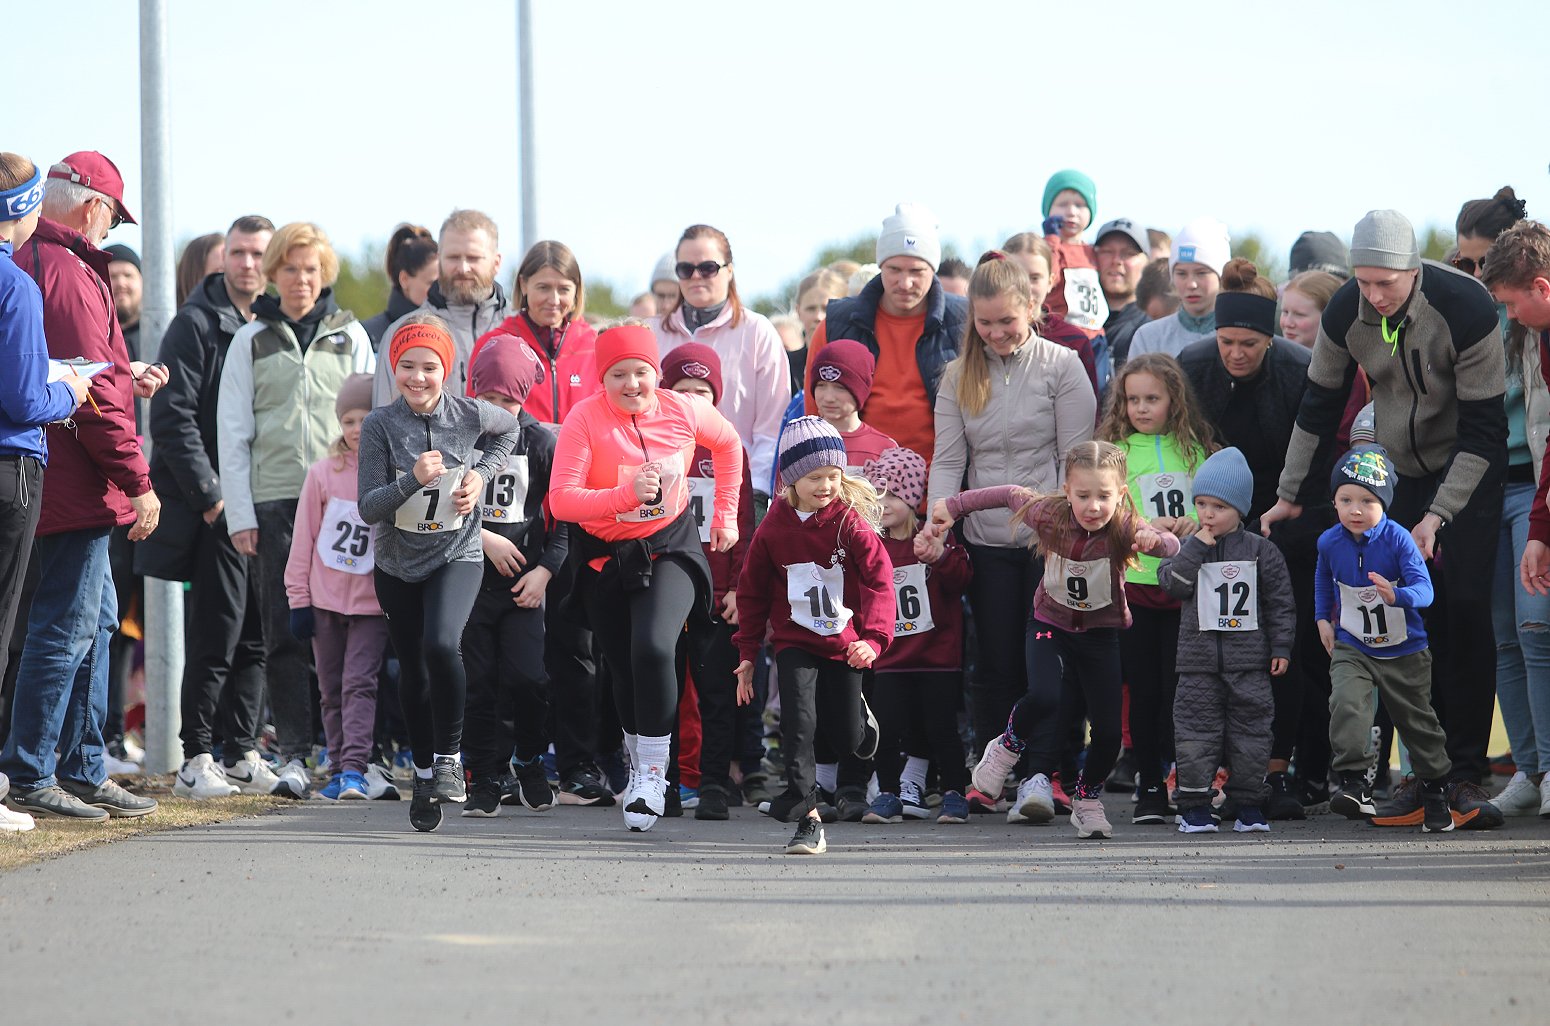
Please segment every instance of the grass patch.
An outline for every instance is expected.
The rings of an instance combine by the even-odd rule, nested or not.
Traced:
[[[51,817],[38,818],[36,828],[23,834],[0,834],[0,873],[88,848],[144,834],[206,825],[265,814],[294,801],[266,795],[243,795],[208,801],[198,801],[170,796],[154,785],[142,787],[130,785],[135,792],[156,796],[160,804],[156,813],[136,818],[111,818],[105,822],[80,822]]]

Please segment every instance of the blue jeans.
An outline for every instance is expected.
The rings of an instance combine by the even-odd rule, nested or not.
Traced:
[[[34,555],[41,581],[32,603],[25,647],[18,667],[11,732],[0,758],[0,770],[10,776],[16,793],[56,784],[55,767],[62,778],[95,787],[105,780],[102,729],[107,707],[108,642],[118,625],[117,601],[108,558],[108,527],[38,537]]]
[[[1535,595],[1523,590],[1517,570],[1527,541],[1528,521],[1536,486],[1526,483],[1509,483],[1506,488],[1492,597],[1492,616],[1496,647],[1497,695],[1516,766],[1529,775],[1550,769],[1550,596]]]

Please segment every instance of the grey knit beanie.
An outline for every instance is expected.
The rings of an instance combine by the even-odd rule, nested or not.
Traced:
[[[892,257],[902,255],[920,258],[929,264],[934,273],[941,260],[941,249],[936,218],[929,209],[920,204],[899,203],[893,216],[884,219],[883,228],[876,245],[876,261],[880,266]]]
[[[1215,498],[1230,505],[1246,518],[1252,501],[1253,476],[1244,456],[1238,448],[1231,447],[1220,450],[1208,457],[1197,470],[1192,481],[1192,495]]]
[[[659,281],[669,281],[676,285],[678,280],[675,273],[675,265],[676,259],[673,251],[663,255],[655,265],[650,283],[652,285]]]
[[[843,441],[836,428],[818,416],[804,416],[790,421],[781,433],[777,458],[778,483],[782,489],[820,468],[830,466],[843,470],[847,465],[847,456]]]
[[[1351,267],[1370,267],[1400,270],[1417,269],[1421,266],[1421,258],[1413,227],[1404,215],[1394,210],[1374,210],[1367,213],[1354,229],[1350,251]]]

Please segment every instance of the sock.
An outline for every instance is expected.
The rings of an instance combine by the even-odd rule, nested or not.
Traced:
[[[930,760],[912,756],[908,756],[906,761],[906,765],[901,773],[901,781],[906,781],[914,784],[922,794],[926,791],[926,775]]]
[[[639,764],[637,749],[639,739],[638,735],[630,733],[623,733],[624,745],[628,755],[630,768],[638,770]]]
[[[414,768],[416,778],[421,779],[431,779],[433,775],[433,771],[431,767],[419,767],[417,764]]]
[[[816,764],[816,777],[818,785],[826,791],[832,793],[837,789],[838,763]]]
[[[661,773],[665,774],[671,741],[671,735],[654,736],[638,735],[637,740],[637,749],[640,769],[643,773],[649,768],[654,767]]]
[[[1102,792],[1102,782],[1095,785],[1088,785],[1083,777],[1079,775],[1073,797],[1080,800],[1091,800],[1100,799]]]

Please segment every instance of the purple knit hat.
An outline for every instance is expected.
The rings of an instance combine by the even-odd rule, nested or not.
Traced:
[[[831,466],[844,470],[847,465],[847,456],[843,440],[835,428],[822,418],[815,416],[805,416],[789,421],[781,435],[777,457],[778,483],[782,489],[820,468]]]

